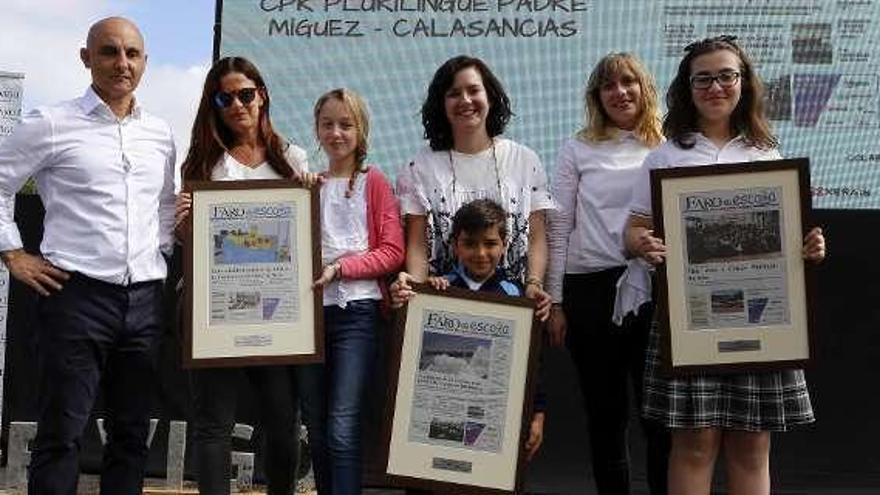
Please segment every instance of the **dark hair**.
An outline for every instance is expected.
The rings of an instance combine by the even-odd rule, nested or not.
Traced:
[[[763,149],[775,148],[778,143],[771,130],[770,125],[764,113],[764,90],[763,85],[749,57],[735,41],[735,37],[723,35],[708,38],[692,43],[685,48],[686,54],[679,64],[677,74],[669,86],[666,97],[668,111],[663,122],[663,131],[665,136],[681,148],[690,149],[696,143],[689,137],[690,133],[699,132],[698,119],[699,114],[694,104],[690,84],[691,64],[694,59],[702,55],[720,50],[727,50],[735,54],[740,60],[740,71],[741,97],[730,119],[732,129],[737,133],[743,134],[746,142],[750,145]]]
[[[275,131],[269,116],[270,98],[261,74],[253,63],[243,57],[225,57],[215,62],[207,74],[196,116],[192,128],[190,146],[185,160],[182,165],[182,175],[184,180],[210,180],[212,170],[222,154],[234,145],[236,137],[223,121],[220,114],[213,101],[215,94],[219,91],[221,78],[231,73],[241,73],[256,84],[263,103],[260,113],[258,137],[266,149],[266,161],[281,177],[290,178],[296,176],[295,171],[284,155],[288,145]]]
[[[473,234],[481,232],[493,227],[497,227],[499,234],[502,240],[506,240],[508,235],[507,224],[507,212],[495,201],[488,199],[477,199],[461,206],[456,212],[452,221],[452,228],[451,239],[456,239],[461,232],[465,232],[469,234]]]
[[[502,134],[512,115],[509,99],[501,83],[481,59],[462,55],[449,59],[437,69],[430,84],[421,109],[422,122],[424,129],[424,137],[429,140],[430,148],[435,151],[449,150],[453,148],[452,130],[445,109],[445,99],[447,91],[452,87],[456,74],[462,70],[474,67],[480,74],[488,97],[489,107],[486,128],[489,138]]]

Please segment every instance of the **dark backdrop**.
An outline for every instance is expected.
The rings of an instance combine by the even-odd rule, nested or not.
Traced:
[[[818,323],[814,365],[806,373],[817,418],[816,424],[773,437],[772,466],[775,493],[845,494],[880,494],[880,420],[876,419],[880,406],[880,259],[880,251],[873,244],[880,222],[880,211],[818,210],[814,212],[814,223],[824,228],[830,255],[817,270],[818,288],[813,308]],[[582,401],[567,352],[549,348],[543,362],[549,402],[544,448],[529,468],[529,489],[541,493],[579,494],[593,493]],[[30,290],[14,282],[10,286],[5,384],[3,443],[5,447],[9,421],[33,420],[35,408],[33,344],[31,322],[34,298]],[[162,377],[157,388],[158,399],[154,417],[161,419],[151,451],[149,469],[153,476],[163,477],[168,419],[189,419],[191,406],[188,374],[179,368],[178,341],[174,327],[173,292],[168,290],[167,337],[163,347]],[[16,214],[28,251],[36,252],[41,234],[42,211],[37,198],[18,196]],[[83,444],[82,461],[84,471],[96,471],[100,463],[100,446],[96,429],[92,421]],[[635,487],[645,490],[641,443],[635,434],[632,441]],[[254,424],[256,415],[248,388],[241,386],[240,422]],[[381,393],[376,391],[370,416],[375,424],[381,417]],[[258,428],[254,441],[235,444],[241,450],[257,451],[262,438]],[[150,393],[137,384],[132,384],[132,393]],[[191,448],[187,449],[187,472],[192,465]],[[99,400],[94,414],[100,414],[102,407]],[[383,380],[381,370],[376,377],[377,384]]]

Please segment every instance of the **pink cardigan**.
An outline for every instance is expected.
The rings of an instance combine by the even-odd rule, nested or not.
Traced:
[[[376,166],[370,166],[366,173],[366,197],[368,244],[368,252],[361,255],[350,256],[340,259],[340,278],[353,279],[378,279],[385,303],[389,301],[387,285],[381,278],[389,274],[395,273],[401,269],[405,260],[404,237],[400,216],[399,204],[388,181]]]

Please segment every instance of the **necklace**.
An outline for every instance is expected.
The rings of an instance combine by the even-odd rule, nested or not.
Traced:
[[[497,187],[499,201],[502,195],[502,190],[500,174],[496,151],[496,144],[493,138],[491,146],[491,152]],[[448,152],[448,156],[450,167],[452,174],[452,190],[454,196],[456,193],[457,178],[456,171],[455,162],[452,148]]]

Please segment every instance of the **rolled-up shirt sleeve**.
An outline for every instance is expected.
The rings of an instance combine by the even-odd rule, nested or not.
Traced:
[[[530,212],[545,210],[552,210],[556,208],[556,204],[548,189],[548,182],[545,167],[536,153],[529,149],[528,156],[530,162],[531,172]]]
[[[12,134],[0,142],[0,252],[21,248],[23,245],[19,230],[14,220],[14,202],[16,194],[26,181],[43,167],[53,152],[53,128],[49,116],[39,110],[34,110],[25,115]]]
[[[396,182],[396,190],[400,203],[401,215],[426,215],[426,206],[419,191],[416,173],[416,165],[415,161],[410,161],[402,166],[398,172]]]

